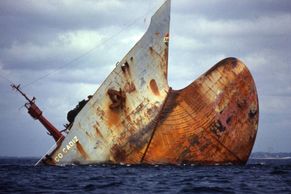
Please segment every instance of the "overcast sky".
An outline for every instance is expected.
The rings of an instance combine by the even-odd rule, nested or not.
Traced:
[[[38,122],[33,120],[22,106],[25,102],[23,98],[9,88],[9,80],[22,85],[25,92],[30,96],[35,96],[44,114],[57,128],[62,129],[66,121],[66,115],[69,110],[75,107],[78,102],[94,92],[115,66],[139,39],[147,29],[151,16],[165,0],[21,0],[0,0],[0,156],[42,156],[54,144],[54,140],[46,134],[46,130]],[[246,0],[242,1],[224,0],[172,0],[172,5],[169,60],[169,84],[175,89],[183,88],[223,58],[231,56],[237,57],[246,63],[254,77],[259,95],[260,111],[259,128],[255,145],[253,151],[286,152],[291,152],[291,24],[291,0]]]

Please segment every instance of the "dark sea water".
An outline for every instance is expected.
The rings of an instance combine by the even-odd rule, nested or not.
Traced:
[[[110,165],[82,166],[66,166],[62,167],[42,166],[34,166],[38,159],[20,158],[0,158],[0,193],[85,193],[273,193],[277,194],[282,193],[291,193],[291,159],[253,159],[245,166],[177,166],[165,165],[167,166],[132,166]]]

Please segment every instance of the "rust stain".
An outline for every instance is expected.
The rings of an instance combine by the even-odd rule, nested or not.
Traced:
[[[164,74],[164,76],[167,80],[168,74],[168,67],[167,69],[168,61],[168,48],[165,48],[164,51],[164,66],[166,66]]]
[[[88,158],[89,160],[89,157],[87,153],[85,151],[82,146],[78,141],[76,144],[77,149],[83,158],[87,160]]]
[[[155,60],[158,60],[156,59],[163,61],[162,53],[158,53],[151,45],[149,48],[150,53]]]
[[[147,109],[147,114],[151,119],[151,117],[154,113],[158,111],[158,106],[155,105],[151,107],[152,108]]]
[[[157,96],[161,95],[160,94],[160,92],[156,82],[153,78],[150,82],[150,86],[151,90],[153,93],[154,94]]]
[[[136,91],[136,88],[133,82],[127,82],[124,87],[124,92],[130,93]]]
[[[114,110],[108,109],[107,114],[107,120],[108,118],[107,123],[109,128],[114,127],[112,126],[117,126],[120,122],[120,116],[118,111]]]
[[[149,124],[138,131],[137,130],[134,126],[138,127],[141,124],[136,125],[132,123],[130,124],[128,123],[122,126],[128,129],[122,133],[120,137],[115,141],[117,142],[111,149],[112,157],[115,162],[129,163],[133,164],[137,164],[141,162],[142,158],[144,155],[146,148],[149,143],[151,136],[156,124],[155,120]]]
[[[97,107],[96,110],[96,115],[97,115],[102,119],[105,114],[105,112],[99,107]],[[99,124],[97,123],[96,123],[97,125]]]
[[[112,149],[111,153],[112,151],[112,155],[113,157],[115,162],[123,162],[125,161],[127,152],[120,147],[119,145],[115,145],[115,147],[114,145]]]
[[[96,135],[97,137],[101,137],[103,139],[105,138],[103,136],[99,130],[99,127],[98,129],[97,125],[92,126],[95,128]]]

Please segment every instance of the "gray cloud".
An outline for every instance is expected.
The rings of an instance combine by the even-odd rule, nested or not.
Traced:
[[[218,0],[193,1],[189,0],[181,0],[177,2],[173,1],[174,8],[178,14],[185,15],[189,15],[202,16],[211,20],[215,19],[221,19],[225,20],[234,19],[247,19],[249,20],[266,15],[269,16],[275,16],[278,14],[290,14],[291,2],[287,0],[282,0],[279,2],[275,0],[260,0],[256,1],[248,0],[240,1]]]

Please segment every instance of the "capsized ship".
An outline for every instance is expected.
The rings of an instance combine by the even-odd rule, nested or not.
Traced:
[[[255,139],[258,126],[259,107],[255,84],[251,74],[243,62],[235,58],[226,58],[219,62],[188,86],[180,90],[173,90],[168,84],[168,58],[170,14],[170,0],[167,0],[152,17],[150,25],[147,31],[144,35],[117,65],[90,99],[85,104],[67,127],[66,132],[61,132],[57,129],[43,116],[41,111],[35,103],[35,99],[30,99],[20,90],[19,86],[12,86],[17,90],[28,100],[26,106],[29,114],[35,119],[39,119],[56,141],[55,146],[44,155],[37,164],[61,165],[72,164],[96,164],[100,163],[127,164],[179,164],[183,163],[206,164],[245,164],[251,152]]]

